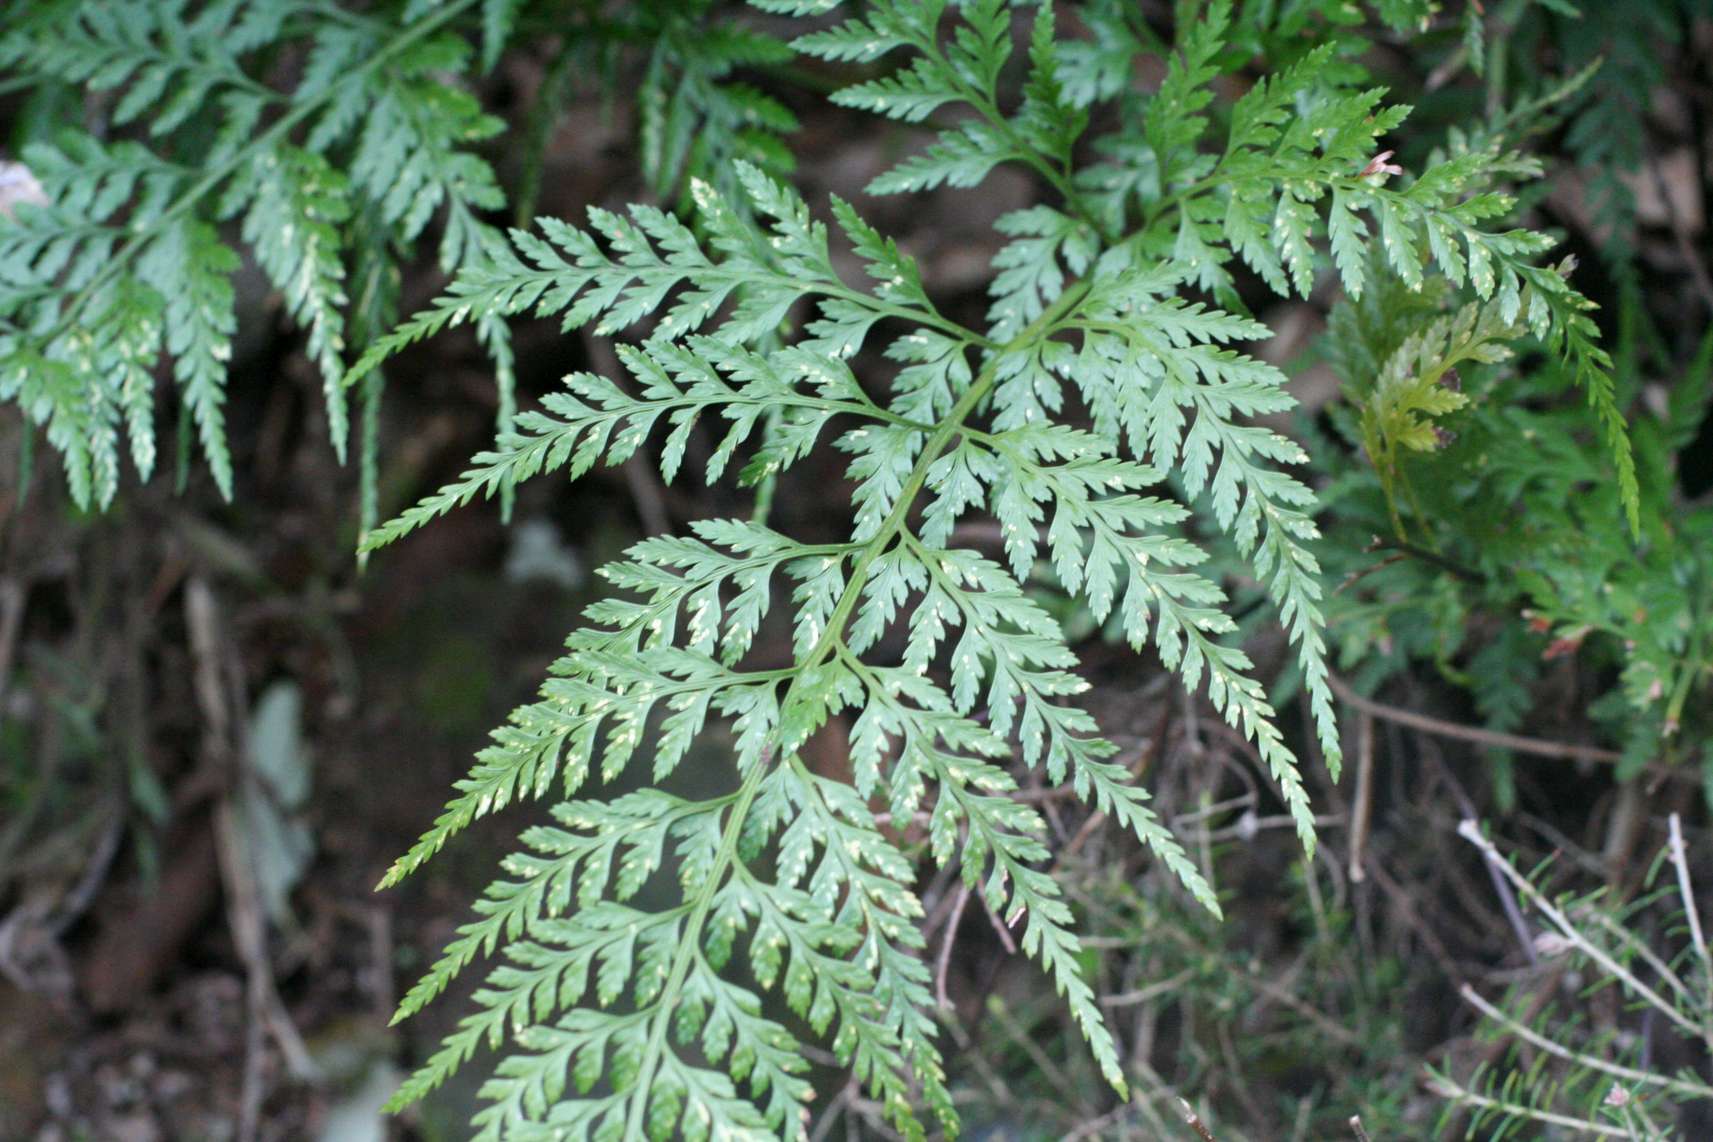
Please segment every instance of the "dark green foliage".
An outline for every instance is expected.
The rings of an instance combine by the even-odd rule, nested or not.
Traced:
[[[1348,658],[1371,678],[1423,658],[1471,692],[1490,729],[1514,730],[1531,705],[1527,687],[1553,659],[1578,653],[1610,689],[1587,708],[1626,755],[1623,778],[1658,757],[1695,761],[1709,730],[1704,715],[1713,650],[1713,603],[1705,567],[1713,510],[1685,505],[1676,474],[1680,456],[1691,447],[1713,396],[1713,337],[1706,337],[1680,370],[1634,337],[1634,301],[1616,355],[1625,404],[1651,377],[1668,376],[1671,386],[1663,407],[1632,421],[1640,477],[1639,542],[1610,524],[1623,494],[1611,481],[1604,450],[1584,434],[1585,413],[1564,401],[1540,406],[1573,383],[1564,366],[1536,358],[1521,369],[1499,340],[1481,340],[1493,317],[1433,296],[1393,292],[1342,304],[1333,315],[1326,346],[1359,413],[1334,416],[1350,444],[1374,460],[1372,468],[1343,468],[1327,505],[1338,520],[1335,567],[1351,578],[1334,610]]]
[[[1635,185],[1665,186],[1642,93],[1657,90],[1681,51],[1691,22],[1713,13],[1704,0],[1651,0],[1631,6],[1552,2],[1488,7],[1488,35],[1471,41],[1463,59],[1486,76],[1490,116],[1459,136],[1471,142],[1563,131],[1589,233],[1617,280],[1616,345],[1609,357],[1597,349],[1515,361],[1457,361],[1443,352],[1425,355],[1415,376],[1455,378],[1462,391],[1433,393],[1439,407],[1416,425],[1415,444],[1375,470],[1375,482],[1328,456],[1327,472],[1338,471],[1338,497],[1327,505],[1342,523],[1339,570],[1359,577],[1342,606],[1347,656],[1372,678],[1420,658],[1469,691],[1491,729],[1514,729],[1531,708],[1530,687],[1555,661],[1575,654],[1601,689],[1586,709],[1626,758],[1619,775],[1632,778],[1650,760],[1699,763],[1713,777],[1704,710],[1713,658],[1713,620],[1705,560],[1713,512],[1689,502],[1679,478],[1709,407],[1713,341],[1692,321],[1669,342],[1659,329],[1664,315],[1637,285]],[[1451,299],[1395,293],[1335,311],[1325,348],[1353,398],[1371,403],[1383,398],[1370,378],[1401,367],[1399,347],[1418,324],[1450,313]],[[1613,487],[1605,456],[1582,432],[1583,415],[1561,399],[1568,384],[1582,382],[1584,362],[1597,365],[1612,400],[1605,421],[1619,408],[1643,408],[1632,424],[1636,473]],[[1403,557],[1356,556],[1366,536],[1398,540]],[[1634,499],[1630,536],[1607,527],[1615,502]],[[1368,427],[1340,420],[1340,429],[1372,456]],[[1532,62],[1551,52],[1566,74],[1543,77]]]
[[[1535,61],[1551,57],[1559,77],[1586,73],[1588,79],[1565,112],[1564,148],[1585,183],[1586,204],[1604,254],[1625,277],[1633,275],[1636,241],[1635,182],[1651,183],[1659,177],[1658,155],[1649,148],[1649,93],[1661,89],[1681,53],[1694,51],[1688,31],[1693,21],[1713,14],[1708,0],[1642,0],[1627,4],[1596,3],[1585,0],[1532,0],[1479,10],[1472,4],[1466,12],[1463,62],[1488,82],[1490,98],[1523,103],[1557,81],[1541,74]]]

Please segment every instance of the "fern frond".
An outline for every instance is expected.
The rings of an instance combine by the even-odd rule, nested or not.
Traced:
[[[1084,107],[1071,98],[1060,78],[1059,47],[1051,4],[1039,7],[1029,45],[1029,74],[1018,109],[1010,115],[1000,108],[999,78],[1012,52],[1011,13],[1004,0],[982,0],[957,7],[958,23],[951,37],[942,39],[940,27],[947,9],[943,0],[925,4],[889,0],[871,5],[868,15],[793,41],[797,51],[829,60],[873,60],[901,47],[915,54],[909,67],[835,92],[834,103],[917,124],[945,106],[962,105],[974,113],[974,119],[943,129],[924,151],[901,162],[869,183],[869,193],[901,193],[944,185],[976,187],[994,167],[1011,161],[1027,166],[1058,189],[1082,221],[1097,225],[1072,177],[1072,151],[1088,122]]]
[[[1444,404],[1426,377],[1442,360],[1489,357],[1524,330],[1604,368],[1574,292],[1536,259],[1549,243],[1531,232],[1490,228],[1513,204],[1490,185],[1529,174],[1529,162],[1494,150],[1455,155],[1398,190],[1379,143],[1407,112],[1358,87],[1336,44],[1310,51],[1236,100],[1224,139],[1212,138],[1214,88],[1234,23],[1229,2],[1188,20],[1143,124],[1093,142],[1101,161],[1078,166],[1093,103],[1126,96],[1117,54],[1064,42],[1046,5],[1028,23],[1020,93],[1003,90],[1015,15],[1001,0],[951,5],[881,0],[795,41],[804,54],[872,68],[834,99],[909,124],[965,113],[870,189],[975,185],[999,162],[1018,162],[1056,199],[1003,215],[986,327],[973,329],[939,312],[914,260],[842,200],[827,225],[794,190],[751,163],[733,163],[729,183],[692,182],[688,219],[647,206],[591,211],[586,229],[549,219],[484,248],[438,301],[363,354],[347,379],[356,381],[404,346],[453,326],[531,314],[638,340],[616,350],[629,378],[573,377],[457,479],[363,540],[373,550],[458,505],[548,471],[584,472],[656,449],[663,476],[677,477],[695,431],[707,438],[705,479],[769,485],[826,442],[843,455],[851,518],[837,542],[812,544],[754,522],[712,520],[638,544],[602,572],[618,593],[591,606],[535,700],[496,733],[438,822],[386,875],[389,885],[419,866],[473,819],[521,798],[554,797],[555,826],[531,829],[470,921],[400,1008],[414,1014],[481,958],[494,959],[474,1009],[394,1101],[403,1106],[489,1046],[504,1047],[477,1123],[481,1137],[763,1137],[800,1133],[806,1099],[799,1036],[824,1036],[904,1137],[925,1138],[918,1101],[950,1132],[957,1124],[935,1038],[913,862],[875,819],[927,819],[927,859],[958,870],[1054,982],[1106,1080],[1125,1091],[1123,1055],[1086,978],[1074,913],[1050,873],[1042,819],[1019,794],[1019,772],[1032,769],[1116,819],[1215,915],[1218,895],[1085,709],[1077,652],[1025,583],[1039,573],[1139,650],[1151,642],[1162,662],[1254,744],[1307,848],[1315,838],[1305,781],[1195,533],[1223,532],[1291,634],[1323,753],[1338,767],[1312,494],[1301,446],[1255,421],[1293,408],[1283,373],[1235,348],[1270,332],[1240,309],[1231,264],[1239,260],[1281,295],[1309,293],[1327,258],[1352,295],[1395,281],[1433,295],[1468,287],[1479,315],[1423,331],[1375,391],[1379,430],[1412,441]],[[849,738],[848,783],[812,771],[804,751],[837,720]],[[672,782],[693,745],[711,738],[731,762],[701,767],[693,793]],[[849,365],[871,343],[896,367],[888,386],[864,386]],[[997,522],[1002,561],[959,542],[976,515]],[[680,125],[658,107],[655,163],[667,169]],[[869,280],[842,280],[830,248],[842,237]],[[767,11],[827,12],[821,0],[765,0]],[[602,798],[584,787],[642,780],[642,792]],[[1153,34],[1127,23],[1132,54]]]
[[[353,219],[381,227],[392,242],[414,240],[438,209],[446,214],[441,260],[448,268],[471,260],[494,239],[475,213],[501,204],[492,171],[466,147],[499,126],[444,78],[467,65],[461,38],[445,29],[476,1],[454,0],[403,24],[353,17],[302,0],[236,0],[193,7],[182,2],[145,5],[78,0],[52,13],[9,14],[0,25],[0,67],[43,82],[62,81],[115,92],[114,124],[147,124],[150,145],[125,140],[108,146],[72,129],[53,146],[32,145],[24,156],[49,199],[0,219],[0,310],[17,324],[0,372],[17,378],[57,361],[56,378],[16,382],[4,393],[36,392],[25,411],[63,455],[73,497],[80,506],[107,506],[118,489],[117,440],[121,412],[135,467],[146,478],[157,450],[150,374],[158,358],[169,362],[216,486],[230,498],[233,474],[222,408],[236,322],[228,276],[240,259],[215,226],[241,215],[240,235],[307,335],[307,349],[323,378],[330,434],[342,458],[348,433],[342,357],[349,302],[343,281]],[[301,80],[291,89],[269,86],[266,59],[294,48],[308,53]],[[89,425],[89,439],[75,442],[62,428],[77,421]],[[209,116],[209,131],[179,131],[199,111]],[[102,376],[116,350],[124,364]]]
[[[829,260],[825,225],[810,220],[800,198],[753,166],[738,165],[746,196],[744,213],[705,182],[693,187],[701,221],[710,235],[706,248],[678,218],[652,207],[634,206],[626,216],[591,207],[589,230],[580,230],[553,219],[541,219],[542,236],[513,230],[509,247],[494,248],[487,259],[462,271],[439,300],[367,350],[346,378],[349,385],[405,346],[478,317],[557,314],[567,329],[590,323],[605,336],[653,318],[652,335],[661,341],[701,332],[726,344],[752,344],[774,332],[799,299],[818,296],[828,299],[812,329],[842,358],[856,353],[870,327],[884,317],[901,317],[943,327],[949,325],[920,297],[888,291],[877,296],[856,292],[841,281]],[[772,244],[745,221],[749,210],[769,221]],[[843,212],[852,226],[861,222],[846,206]]]
[[[776,175],[789,173],[793,160],[780,139],[798,128],[794,114],[774,96],[731,78],[733,71],[779,65],[792,58],[789,47],[773,37],[730,20],[708,20],[697,5],[636,5],[634,38],[652,45],[639,96],[639,152],[644,175],[659,196],[669,200],[686,184],[689,171],[711,181],[728,196],[738,191],[734,164],[744,161]]]
[[[595,765],[611,781],[644,740],[653,709],[671,709],[652,738],[657,781],[716,713],[732,719],[743,763],[737,797],[710,810],[722,822],[719,842],[685,858],[683,929],[662,990],[639,995],[647,1018],[623,1023],[639,1045],[639,1072],[608,1072],[608,1081],[635,1094],[556,1111],[590,1124],[676,1122],[692,1097],[693,1078],[712,1092],[724,1081],[675,1060],[665,1014],[729,988],[715,974],[739,929],[767,947],[755,918],[770,911],[805,924],[809,913],[747,872],[737,853],[765,845],[785,816],[771,807],[804,779],[794,754],[829,716],[860,701],[868,669],[850,648],[873,640],[874,619],[857,615],[874,573],[938,586],[957,612],[965,644],[952,655],[951,699],[934,731],[905,727],[922,782],[938,787],[937,813],[955,810],[977,838],[964,858],[972,883],[984,875],[993,902],[1030,918],[1024,945],[1046,965],[1084,1023],[1107,1077],[1122,1085],[1115,1052],[1080,970],[1069,913],[1048,876],[1027,866],[1043,857],[1033,813],[1002,798],[960,793],[969,764],[944,751],[967,741],[989,745],[1015,728],[1028,763],[1043,761],[1055,780],[1070,774],[1191,876],[1194,868],[1156,823],[1086,716],[1057,702],[1084,685],[1062,669],[1075,662],[1055,628],[999,566],[952,550],[931,555],[906,528],[910,505],[922,492],[945,499],[956,434],[999,379],[993,364],[963,392],[939,424],[916,424],[869,402],[836,356],[824,356],[825,329],[802,347],[761,355],[740,346],[753,327],[718,320],[710,336],[690,333],[712,315],[704,311],[624,360],[646,386],[639,399],[595,378],[572,378],[574,397],[549,402],[559,420],[526,421],[535,432],[374,537],[376,543],[479,491],[567,462],[575,471],[632,454],[656,419],[675,424],[661,461],[674,471],[690,418],[706,407],[736,418],[739,440],[758,423],[744,405],[784,407],[799,380],[815,387],[804,405],[816,425],[837,414],[871,424],[844,437],[858,479],[883,439],[908,440],[897,479],[877,494],[852,546],[816,549],[768,533],[710,526],[699,544],[649,540],[608,574],[647,601],[599,603],[545,690],[543,703],[486,755],[447,814],[388,878],[407,873],[472,817],[523,792],[541,793],[559,770],[573,789]],[[754,177],[748,184],[757,216],[770,219],[778,242],[758,249],[710,194],[706,224],[720,264],[665,217],[641,214],[640,230],[598,215],[609,242],[632,257],[622,269],[575,232],[559,231],[560,247],[579,242],[589,272],[560,259],[558,281],[492,296],[532,303],[549,292],[580,321],[620,319],[637,270],[667,275],[653,302],[672,314],[725,273],[769,290],[785,265],[825,292],[821,310],[855,303],[826,266],[825,233],[779,185]],[[743,658],[772,597],[764,582],[782,572],[798,578],[798,662],[788,671],[707,675],[717,652],[734,664]],[[546,1112],[556,1052],[506,1061],[489,1092],[497,1101],[482,1124],[497,1132]],[[841,218],[880,280],[868,306],[938,319],[900,254],[841,206]],[[888,1005],[887,1034],[866,1048],[871,1059],[903,1058],[919,1083],[940,1069],[919,1010],[923,991],[918,968],[904,1002]],[[531,896],[520,919],[488,918],[465,932],[403,1010],[425,1003],[509,922],[531,931]],[[492,1011],[462,1029],[405,1095],[419,1094],[464,1060],[497,1015]],[[767,429],[761,472],[789,461],[811,442],[789,409]],[[866,1068],[901,1123],[911,1121],[898,1061]],[[839,950],[897,931],[871,914],[830,937]],[[985,672],[991,732],[957,728],[981,692],[977,671]],[[943,537],[958,512],[931,508],[928,538]],[[787,872],[811,858],[789,845],[781,851]],[[741,568],[707,540],[728,542],[748,559]],[[760,1121],[777,1128],[783,1111],[770,1099]],[[670,265],[642,237],[649,229],[675,259]],[[722,445],[710,476],[717,477],[731,448]],[[875,1019],[852,1010],[840,1027]],[[739,296],[730,303],[738,315],[755,301]],[[747,1057],[730,1078],[751,1077]],[[521,999],[494,1005],[515,1012]]]
[[[1464,362],[1496,363],[1512,355],[1506,343],[1515,335],[1515,328],[1503,322],[1493,308],[1472,305],[1407,337],[1387,361],[1361,409],[1360,424],[1364,447],[1378,473],[1399,530],[1403,532],[1396,501],[1400,459],[1410,452],[1432,452],[1440,446],[1440,429],[1433,419],[1462,409],[1469,401],[1458,389],[1455,367]]]
[[[220,241],[214,227],[185,216],[170,225],[166,232],[138,255],[135,278],[166,300],[163,317],[164,347],[174,362],[174,373],[197,428],[199,439],[218,487],[230,496],[233,478],[231,458],[227,447],[223,413],[225,368],[231,354],[231,338],[236,327],[231,276],[239,266],[238,256]],[[104,487],[103,505],[110,500],[117,482]]]

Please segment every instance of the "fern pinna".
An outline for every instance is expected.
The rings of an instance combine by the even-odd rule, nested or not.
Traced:
[[[1053,201],[1004,215],[987,322],[968,327],[937,309],[914,261],[846,202],[832,199],[830,226],[789,187],[753,167],[737,168],[740,201],[697,183],[690,222],[654,207],[590,211],[586,230],[548,217],[457,277],[443,298],[366,352],[351,382],[404,346],[457,323],[532,313],[617,336],[625,376],[572,375],[455,482],[365,537],[373,550],[459,505],[542,473],[625,462],[657,440],[661,472],[674,479],[698,430],[718,438],[703,476],[769,485],[826,442],[846,454],[852,513],[848,540],[810,545],[754,520],[712,519],[638,544],[603,573],[618,593],[592,606],[538,695],[498,731],[440,819],[382,882],[396,884],[476,817],[526,797],[562,796],[399,1010],[416,1013],[477,959],[503,951],[468,1015],[393,1101],[410,1104],[487,1046],[503,1050],[476,1123],[482,1139],[798,1136],[812,1097],[798,1035],[822,1035],[904,1136],[957,1126],[936,1039],[914,858],[878,819],[926,818],[927,848],[1012,925],[1068,1004],[1106,1078],[1122,1093],[1125,1069],[1084,974],[1071,910],[1048,872],[1043,820],[1017,792],[1019,767],[1035,768],[1130,829],[1214,913],[1217,897],[1083,708],[1077,655],[1024,583],[1045,577],[1163,660],[1256,744],[1307,846],[1315,839],[1300,769],[1244,653],[1221,585],[1202,572],[1201,525],[1228,535],[1290,632],[1322,750],[1336,771],[1339,746],[1327,676],[1311,490],[1291,473],[1302,449],[1249,418],[1292,406],[1282,373],[1233,347],[1269,334],[1238,308],[1233,272],[1240,264],[1277,292],[1308,294],[1322,262],[1321,239],[1347,292],[1360,293],[1373,264],[1415,286],[1433,271],[1495,309],[1482,329],[1538,338],[1570,361],[1607,426],[1628,500],[1634,479],[1586,303],[1557,269],[1532,262],[1550,243],[1529,231],[1489,228],[1513,207],[1493,182],[1530,171],[1527,161],[1493,150],[1453,154],[1407,181],[1377,151],[1404,116],[1328,46],[1302,53],[1214,117],[1212,81],[1241,62],[1226,50],[1231,4],[1186,5],[1161,86],[1143,98],[1124,79],[1149,36],[1061,39],[1052,6],[882,0],[796,40],[800,53],[870,68],[834,101],[910,123],[956,106],[962,115],[870,188],[894,194],[977,184],[1000,162],[1035,171]],[[717,721],[735,744],[729,781],[711,797],[667,791],[690,746]],[[812,771],[803,747],[835,714],[851,718],[849,785]],[[777,606],[794,632],[789,663],[757,661],[756,634]],[[978,512],[998,521],[1003,560],[957,545],[955,526]],[[871,342],[896,366],[884,388],[865,385],[849,364]],[[641,760],[652,783],[611,799],[578,793],[617,780]],[[862,286],[839,277],[829,250],[836,234],[868,267]],[[757,0],[774,14],[823,15],[827,0]],[[1083,26],[1132,22],[1119,6],[1095,3]],[[1014,37],[1024,43],[1020,96],[1007,94]],[[797,1029],[762,994],[778,989]]]

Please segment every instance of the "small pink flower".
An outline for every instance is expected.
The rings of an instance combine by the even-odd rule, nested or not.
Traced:
[[[1386,150],[1375,155],[1361,171],[1357,177],[1364,178],[1378,175],[1383,177],[1393,175],[1400,175],[1404,173],[1401,167],[1388,161],[1393,157],[1394,151]]]

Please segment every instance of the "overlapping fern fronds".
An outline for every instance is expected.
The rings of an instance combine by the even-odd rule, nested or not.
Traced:
[[[741,159],[777,175],[791,172],[794,157],[782,138],[797,128],[796,116],[778,96],[753,84],[752,78],[790,62],[793,53],[783,40],[745,16],[743,5],[732,0],[638,0],[623,4],[573,4],[552,11],[549,23],[559,42],[529,113],[517,203],[522,220],[533,216],[551,129],[573,99],[634,90],[637,165],[649,189],[660,199],[685,209],[691,178],[701,177],[729,193],[736,190],[735,163]]]
[[[478,1137],[768,1137],[800,1134],[810,1094],[799,1034],[824,1036],[905,1137],[925,1137],[921,1106],[949,1132],[957,1122],[936,1045],[913,861],[876,819],[926,817],[926,849],[1011,924],[1064,998],[1113,1088],[1126,1088],[1120,1050],[1083,976],[1072,912],[1049,873],[1043,820],[1016,792],[1020,766],[1067,785],[1136,835],[1208,909],[1218,898],[1083,709],[1077,654],[1023,582],[1042,573],[1176,671],[1258,748],[1307,845],[1315,835],[1300,768],[1242,651],[1223,586],[1201,572],[1203,531],[1228,535],[1292,632],[1325,754],[1337,765],[1310,489],[1292,473],[1302,448],[1250,419],[1291,407],[1282,373],[1235,348],[1269,332],[1235,308],[1234,261],[1281,293],[1308,293],[1325,258],[1353,294],[1379,273],[1419,287],[1436,273],[1496,314],[1483,335],[1532,333],[1577,361],[1597,402],[1611,403],[1583,302],[1556,270],[1535,263],[1547,239],[1494,225],[1513,205],[1490,185],[1530,167],[1499,152],[1457,155],[1408,179],[1379,150],[1405,115],[1318,49],[1251,88],[1216,128],[1211,84],[1225,65],[1230,3],[1187,12],[1144,124],[1089,141],[1087,108],[1110,92],[1116,61],[1062,39],[1052,6],[879,0],[796,41],[805,54],[871,69],[836,100],[911,124],[958,109],[926,147],[878,178],[877,192],[976,185],[1000,162],[1032,170],[1051,201],[1004,216],[987,321],[968,326],[938,309],[916,263],[844,201],[831,202],[832,225],[788,186],[749,164],[736,167],[736,192],[696,183],[690,223],[651,206],[589,211],[587,228],[542,218],[364,355],[353,377],[454,324],[535,314],[618,338],[624,376],[575,375],[454,482],[366,538],[378,548],[459,505],[541,474],[630,461],[657,439],[662,475],[678,477],[696,433],[708,438],[706,480],[791,481],[795,464],[828,444],[845,454],[852,522],[838,542],[811,544],[751,520],[702,520],[685,536],[647,539],[603,571],[620,593],[591,607],[538,696],[498,731],[438,822],[385,878],[390,885],[422,864],[471,821],[517,799],[554,796],[554,825],[531,827],[468,923],[400,1007],[414,1014],[480,958],[502,952],[470,1014],[394,1100],[401,1106],[430,1091],[485,1046],[503,1051],[478,1119]],[[672,780],[694,741],[717,730],[733,743],[733,763],[715,793],[687,794]],[[818,775],[803,749],[834,717],[850,718],[850,784]],[[960,546],[957,525],[982,512],[999,524],[1003,560]],[[864,384],[850,364],[869,345],[899,366],[886,388]],[[773,621],[791,631],[789,660],[763,659],[757,632]],[[868,270],[860,286],[835,272],[832,243],[847,243]],[[611,799],[597,792],[646,762],[646,788]],[[764,0],[778,14],[824,14],[822,0]],[[1024,83],[1014,97],[1002,81],[1019,43]]]
[[[458,22],[482,9],[488,14],[489,52],[497,51],[511,5],[463,0],[413,5],[395,22],[300,0],[229,0],[201,5],[79,1],[17,7],[0,21],[0,71],[32,80],[47,96],[63,83],[107,98],[109,128],[146,128],[145,140],[113,141],[73,128],[21,155],[45,190],[46,204],[21,206],[0,225],[0,399],[16,399],[61,455],[73,497],[80,506],[107,506],[118,489],[123,441],[140,476],[149,476],[158,455],[152,383],[157,361],[168,361],[181,406],[221,494],[232,495],[233,473],[223,411],[235,329],[233,276],[240,264],[234,229],[305,334],[307,351],[323,379],[327,420],[335,450],[344,457],[351,426],[343,380],[353,303],[348,277],[354,246],[407,248],[438,215],[443,221],[439,260],[449,270],[470,262],[499,235],[478,216],[503,202],[490,167],[469,147],[500,128],[450,77],[467,69],[473,51]],[[301,60],[301,71],[284,83],[275,75],[281,54]],[[485,321],[481,332],[496,348],[506,335],[503,323]],[[369,326],[392,320],[385,312],[366,315]]]

